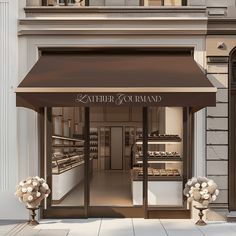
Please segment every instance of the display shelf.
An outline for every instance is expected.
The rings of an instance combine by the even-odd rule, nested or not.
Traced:
[[[52,138],[54,139],[65,140],[69,141],[80,142],[84,143],[84,140],[80,139],[77,139],[64,136],[53,135]]]
[[[98,157],[98,133],[97,128],[91,128],[90,131],[90,157],[94,158],[92,159],[97,159]]]
[[[169,157],[163,158],[165,157],[161,158],[163,157],[148,157],[148,163],[156,163],[171,162],[181,162],[184,160],[180,157]],[[142,157],[138,157],[137,159],[136,157],[136,161],[137,163],[141,163],[143,162],[143,158]]]
[[[180,144],[182,140],[181,139],[169,140],[154,139],[152,140],[148,139],[148,144]],[[139,145],[143,144],[143,140],[139,139],[137,139],[136,142],[137,145]]]
[[[156,133],[148,134],[148,141],[147,139],[148,144],[153,146],[149,148],[147,155],[148,171],[148,181],[176,181],[181,182],[183,181],[182,172],[183,160],[180,149],[177,147],[175,151],[175,146],[168,150],[168,148],[165,150],[166,146],[154,146],[160,144],[162,145],[169,144],[181,144],[182,140],[179,135],[161,135]],[[143,176],[142,169],[141,167],[143,163],[143,157],[142,146],[138,145],[143,143],[142,135],[139,135],[138,139],[136,139],[136,153],[134,159],[134,163],[139,169],[133,169],[133,181],[143,181]],[[154,148],[156,150],[151,150]]]
[[[148,181],[183,181],[183,180],[182,176],[148,176]],[[133,181],[143,181],[143,177],[141,176],[135,176],[133,179]]]
[[[148,181],[182,181],[183,179],[184,178],[180,175],[175,175],[177,176],[171,175],[167,176],[167,175],[160,176],[159,174],[159,176],[155,175],[150,175],[149,173],[148,177]],[[132,172],[132,180],[135,181],[142,181],[143,179],[143,175],[140,175],[138,172],[140,171],[137,169],[133,169]]]
[[[84,146],[72,145],[57,144],[55,144],[51,146],[54,148],[76,148],[77,149],[82,148],[83,150]]]
[[[161,135],[150,135],[149,133],[148,138],[148,144],[177,144],[181,142],[183,140],[178,136],[180,135],[169,135],[165,134]],[[143,144],[142,134],[141,136],[140,134],[136,140],[136,144]]]

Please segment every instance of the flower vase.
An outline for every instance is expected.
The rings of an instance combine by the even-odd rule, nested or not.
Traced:
[[[209,207],[200,205],[196,206],[195,204],[194,208],[198,210],[199,210],[199,215],[198,213],[199,219],[195,224],[201,226],[205,226],[206,224],[206,222],[202,219],[204,215],[203,211],[209,209],[207,208]]]
[[[27,208],[30,212],[30,218],[28,222],[29,225],[34,226],[38,225],[39,224],[37,220],[35,220],[36,215],[35,211],[39,209],[39,206],[35,206],[30,204],[31,203],[27,203],[26,209]]]

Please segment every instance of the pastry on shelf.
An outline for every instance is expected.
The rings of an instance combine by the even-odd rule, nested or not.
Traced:
[[[176,169],[173,170],[173,175],[176,176],[180,176],[180,174],[178,170]]]
[[[154,169],[153,172],[154,176],[160,176],[161,173],[159,169]]]
[[[160,175],[163,176],[167,176],[167,171],[164,169],[160,169]]]
[[[148,176],[153,176],[153,170],[152,169],[148,169]]]
[[[168,176],[173,176],[173,174],[174,174],[172,169],[167,169],[166,172]]]

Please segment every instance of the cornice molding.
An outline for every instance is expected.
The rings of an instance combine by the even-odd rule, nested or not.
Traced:
[[[207,24],[206,7],[194,7],[190,6],[178,7],[123,7],[63,7],[25,7],[26,17],[19,20],[19,35],[66,35],[79,34],[114,35],[118,34],[133,35],[201,35],[206,35],[207,31]]]
[[[184,34],[188,35],[193,34],[201,35],[206,34],[207,30],[207,17],[195,17],[191,18],[185,17],[156,17],[144,18],[140,17],[112,18],[102,18],[95,18],[42,18],[38,19],[34,18],[27,18],[19,20],[19,29],[18,34],[21,35],[52,35],[93,34],[99,35],[103,34],[107,35],[108,34],[116,35],[114,34],[137,35],[161,35],[165,34],[174,35],[178,35]]]
[[[207,34],[210,35],[236,35],[236,18],[210,18],[208,19]]]
[[[91,6],[89,7],[84,7],[66,6],[68,7],[62,6],[45,6],[40,7],[24,7],[25,13],[68,13],[66,14],[75,13],[176,13],[174,12],[183,13],[205,13],[206,11],[206,7],[198,6],[183,6],[179,7],[175,6],[171,7],[172,6],[152,7],[137,6],[115,7],[104,7],[106,6],[96,7]]]

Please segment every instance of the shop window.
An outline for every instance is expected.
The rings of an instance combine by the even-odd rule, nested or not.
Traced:
[[[97,107],[96,109],[92,108],[87,109],[82,107],[52,107],[51,112],[51,121],[48,133],[51,137],[51,151],[48,156],[47,162],[51,170],[51,181],[52,185],[51,206],[68,207],[76,206],[82,209],[86,203],[91,207],[97,206],[130,207],[143,206],[143,181],[147,181],[146,191],[148,207],[184,207],[184,201],[182,191],[186,176],[187,158],[186,154],[187,144],[184,144],[185,134],[184,122],[187,112],[186,108],[178,107],[148,107],[146,120],[141,107],[110,107]],[[109,120],[112,114],[116,114],[116,119]],[[144,142],[146,138],[147,144],[146,148]]]
[[[84,109],[80,107],[73,108],[71,107],[54,107],[52,110],[52,144],[51,157],[47,157],[51,159],[52,175],[52,198],[51,200],[52,206],[84,206],[84,181],[83,183],[85,167],[84,154],[84,122],[82,118],[84,115]]]
[[[56,5],[63,6],[85,6],[85,0],[49,0],[46,2],[45,0],[45,4],[43,1],[43,5],[56,6]]]
[[[145,6],[181,6],[183,1],[181,0],[145,0],[144,3]]]
[[[41,5],[56,6],[56,5],[63,6],[140,6],[183,6],[187,5],[187,1],[185,0],[141,0],[143,1],[137,0],[43,0]]]

